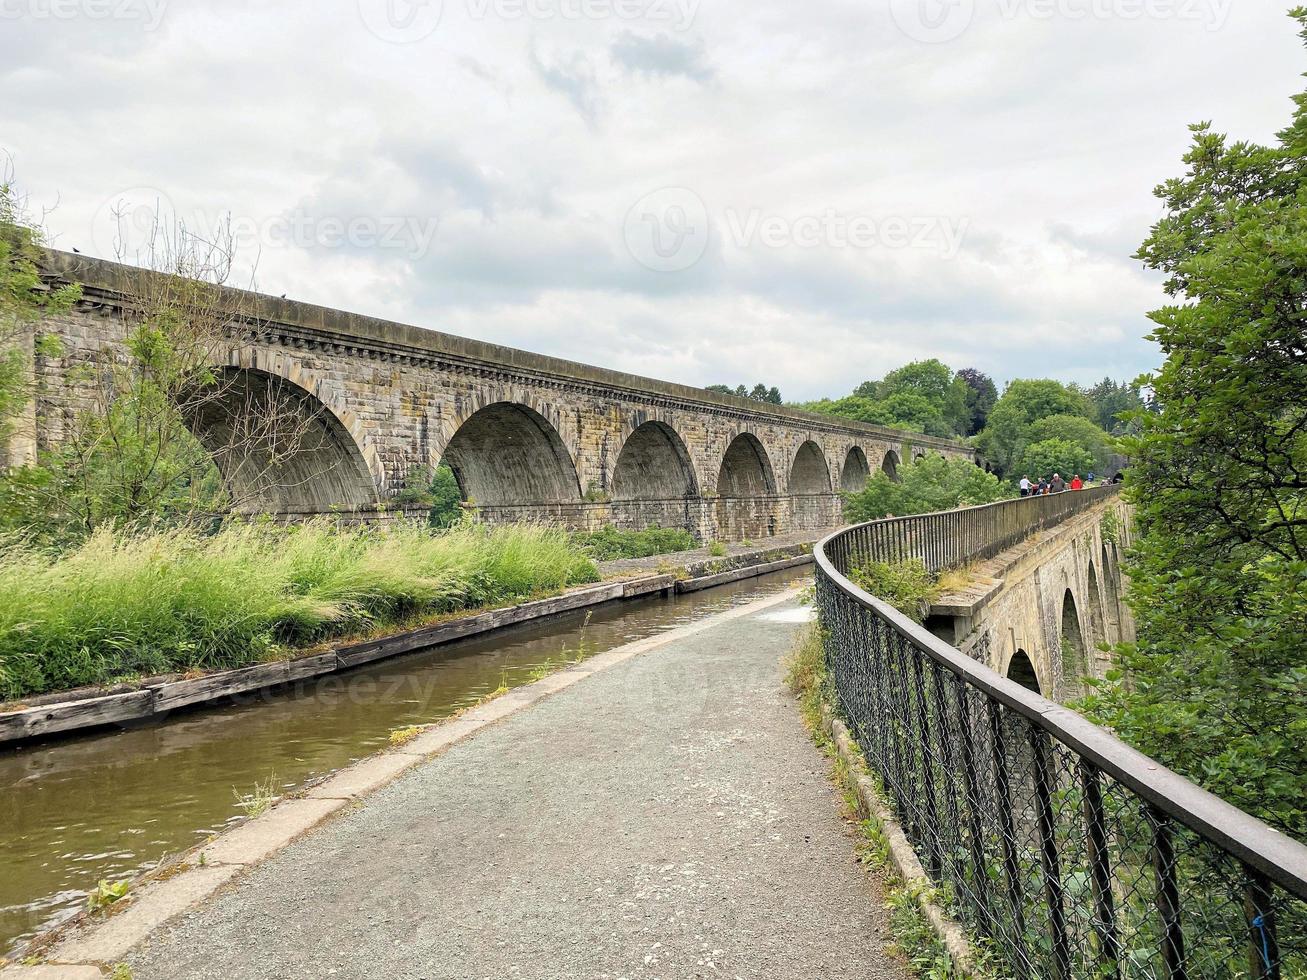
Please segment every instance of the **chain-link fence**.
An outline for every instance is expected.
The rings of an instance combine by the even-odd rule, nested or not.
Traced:
[[[1049,526],[1111,493],[1106,489],[874,523],[836,534],[817,548],[817,591],[830,668],[842,711],[922,861],[954,914],[985,940],[1014,977],[1036,980],[1078,978],[1224,980],[1231,978],[1307,978],[1307,848],[1188,782],[1077,715],[1009,681],[946,644],[848,580],[847,571],[859,562],[919,557],[936,570],[1000,551],[1036,528]]]

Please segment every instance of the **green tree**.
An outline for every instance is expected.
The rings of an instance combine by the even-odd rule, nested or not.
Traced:
[[[1119,436],[1128,430],[1128,415],[1148,407],[1137,383],[1119,383],[1110,378],[1106,378],[1084,392],[1092,405],[1093,419],[1104,431]]]
[[[414,468],[405,480],[405,487],[395,496],[395,502],[403,506],[430,507],[429,523],[432,528],[445,529],[457,523],[463,517],[462,494],[453,470],[446,463],[442,463],[433,470],[426,466]]]
[[[906,462],[898,467],[898,483],[881,471],[874,473],[863,490],[846,496],[845,519],[851,523],[870,521],[891,515],[905,516],[993,502],[1015,496],[1014,488],[970,462],[931,454],[915,462]]]
[[[160,225],[153,236],[148,268],[124,268],[119,284],[125,295],[124,340],[87,355],[67,369],[79,382],[82,407],[67,423],[60,444],[11,469],[0,483],[0,525],[22,528],[54,540],[83,536],[106,524],[174,522],[232,507],[250,507],[272,488],[290,456],[313,452],[309,440],[319,422],[292,394],[274,388],[255,392],[221,367],[249,343],[246,332],[257,318],[221,288],[235,261],[230,231],[202,241],[179,225]],[[201,446],[187,422],[217,414],[224,424],[208,427],[209,442]],[[239,487],[218,478],[222,466],[239,477]]]
[[[740,385],[733,389],[728,386],[720,384],[708,386],[706,390],[722,394],[744,397],[771,404],[783,404],[783,400],[779,390],[776,386],[769,387],[764,384],[760,383],[749,390],[744,385]]]
[[[870,421],[876,424],[942,437],[954,436],[954,431],[936,404],[919,392],[908,390],[900,390],[873,404]]]
[[[1081,474],[1091,471],[1102,473],[1108,463],[1113,447],[1111,438],[1093,422],[1081,416],[1067,415],[1053,415],[1037,420],[1030,425],[1027,437],[1031,445],[1050,440],[1058,440],[1070,443],[1087,453],[1089,464],[1077,463]],[[1067,475],[1066,469],[1061,469],[1062,475]],[[1024,461],[1019,468],[1024,471]],[[1023,458],[1029,453],[1029,446]]]
[[[990,414],[986,428],[978,438],[978,446],[987,458],[1005,475],[1012,477],[1030,440],[1030,426],[1038,420],[1055,415],[1069,415],[1089,418],[1091,409],[1084,395],[1062,383],[1049,379],[1013,381],[998,400]]]
[[[1118,649],[1119,670],[1088,703],[1089,710],[1135,745],[1232,802],[1299,838],[1307,841],[1307,663],[1302,652],[1307,625],[1307,341],[1302,311],[1307,288],[1307,99],[1297,95],[1295,119],[1272,146],[1229,141],[1205,124],[1194,126],[1186,173],[1157,189],[1165,212],[1138,254],[1147,267],[1163,272],[1173,302],[1150,315],[1166,362],[1152,380],[1160,406],[1158,413],[1136,412],[1137,435],[1125,439],[1132,462],[1127,483],[1137,512],[1139,534],[1130,570],[1130,601],[1137,619],[1138,643]],[[1307,41],[1307,7],[1292,11]]]
[[[969,424],[970,414],[967,402],[970,389],[966,381],[955,376],[952,370],[936,358],[910,363],[887,374],[877,388],[877,399],[888,404],[898,395],[917,395],[933,408],[929,425],[919,408],[906,413],[901,409],[891,411],[920,420],[921,430],[933,435],[949,436],[965,434]]]
[[[1076,475],[1084,476],[1094,468],[1093,455],[1076,443],[1062,438],[1052,438],[1032,443],[1025,448],[1016,472],[1020,474],[1027,474],[1033,479],[1050,478],[1055,474],[1061,475],[1068,483]]]
[[[967,410],[967,425],[962,434],[969,436],[975,435],[982,431],[987,423],[989,415],[998,399],[997,388],[990,377],[977,369],[966,368],[959,371],[956,377],[964,382],[968,388],[965,394]]]

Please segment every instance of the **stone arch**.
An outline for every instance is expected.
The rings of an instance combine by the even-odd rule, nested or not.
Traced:
[[[491,506],[574,503],[582,498],[574,460],[556,427],[540,412],[524,404],[505,401],[483,406],[466,418],[445,445],[441,460],[453,470],[464,498],[478,505]]]
[[[821,448],[811,439],[801,445],[796,453],[790,470],[788,484],[789,492],[794,495],[809,495],[830,493],[832,488],[829,464]]]
[[[1062,674],[1060,692],[1064,697],[1074,697],[1083,691],[1084,679],[1090,672],[1088,651],[1076,601],[1072,590],[1068,587],[1063,594],[1059,629]]]
[[[893,448],[886,451],[881,463],[881,469],[889,478],[892,482],[899,482],[900,478],[898,474],[899,465],[901,461],[898,453]]]
[[[1023,687],[1038,694],[1043,694],[1034,663],[1024,649],[1018,648],[1013,654],[1004,675],[1009,679]]]
[[[368,449],[355,420],[323,397],[323,384],[283,359],[255,355],[240,363],[214,368],[212,380],[189,391],[180,411],[187,426],[211,457],[231,494],[236,512],[300,515],[375,507],[379,502],[378,484],[384,484],[384,469]]]
[[[435,465],[440,462],[445,449],[462,427],[477,413],[489,407],[503,403],[519,405],[542,417],[554,431],[567,451],[574,468],[579,468],[578,435],[573,417],[542,397],[534,389],[510,385],[488,385],[464,396],[456,397],[450,409],[435,408],[430,429],[438,434],[431,447],[429,463]]]
[[[864,489],[870,476],[869,465],[864,451],[858,446],[853,446],[848,451],[841,473],[841,489],[846,492],[855,493]]]
[[[698,483],[687,448],[678,433],[667,423],[655,420],[646,422],[638,426],[625,437],[613,473],[610,492],[614,500],[668,500],[690,498],[698,495]]]
[[[766,450],[756,436],[746,432],[738,435],[731,441],[723,457],[717,480],[717,494],[724,498],[755,497],[776,494],[776,482],[771,462]]]

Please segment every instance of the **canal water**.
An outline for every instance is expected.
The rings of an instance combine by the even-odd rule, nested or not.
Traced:
[[[437,721],[473,704],[495,689],[527,684],[549,665],[586,657],[669,630],[811,579],[811,569],[799,568],[697,593],[613,603],[509,629],[211,707],[176,713],[164,721],[0,752],[0,958],[35,934],[78,911],[97,882],[131,877],[219,832],[242,817],[238,796],[270,782],[278,793],[289,792],[386,747],[392,729]]]

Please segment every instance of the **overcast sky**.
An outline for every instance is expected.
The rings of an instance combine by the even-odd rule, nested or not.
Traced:
[[[1127,379],[1157,364],[1144,313],[1164,300],[1156,280],[1130,258],[1159,214],[1152,187],[1181,170],[1189,123],[1205,119],[1237,137],[1267,141],[1287,122],[1307,59],[1279,0],[427,0],[0,0],[0,141],[35,209],[58,204],[45,220],[56,245],[106,257],[141,247],[136,227],[156,206],[203,230],[230,213],[259,290],[694,385],[767,382],[793,400],[841,393],[910,359],[934,356],[1006,379],[1044,375],[1088,383],[1107,375]]]

